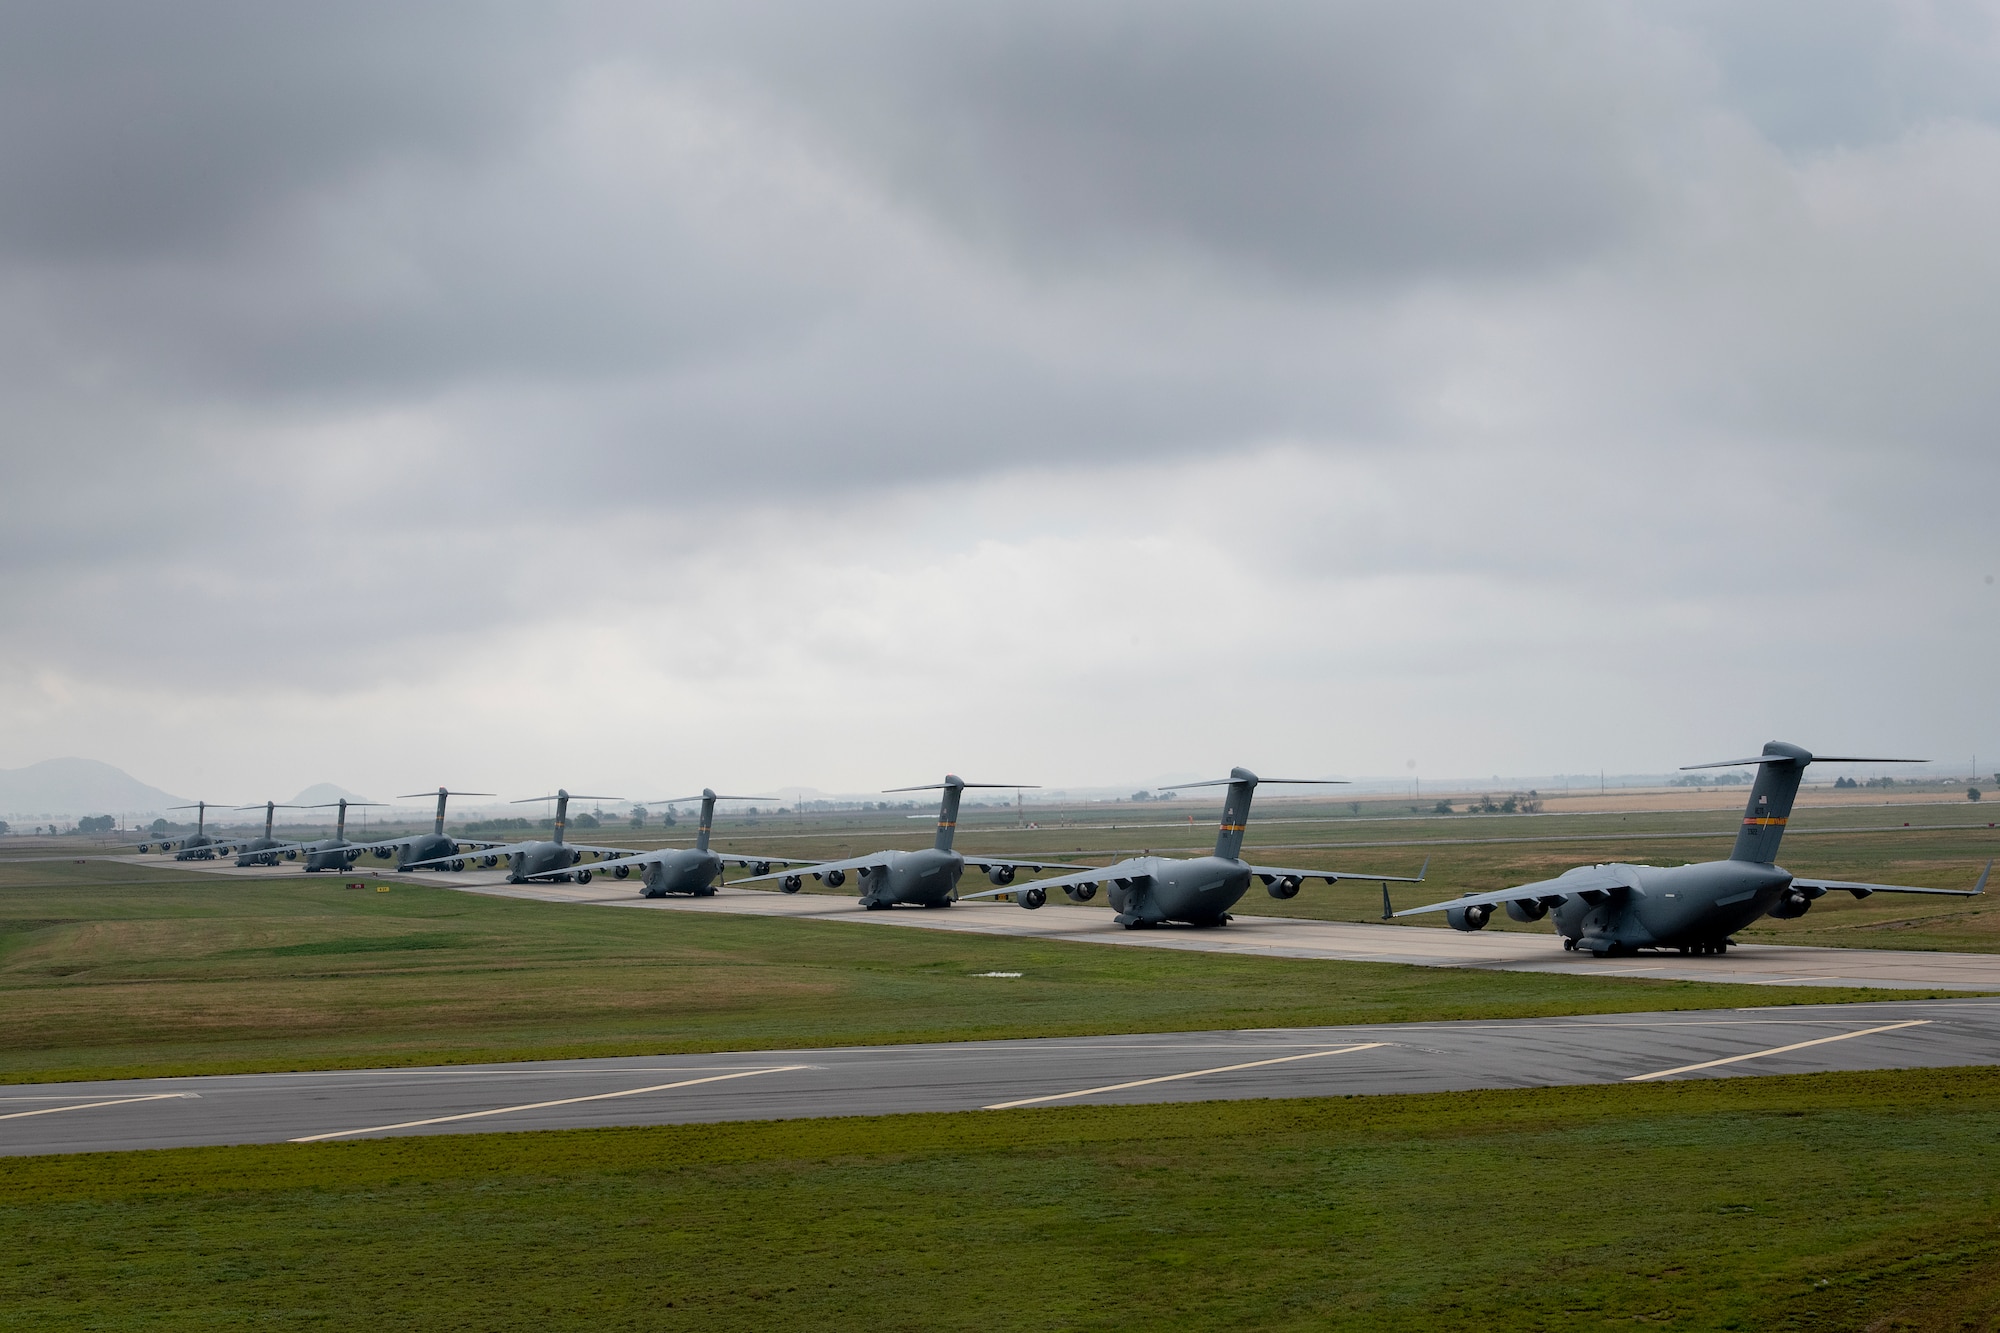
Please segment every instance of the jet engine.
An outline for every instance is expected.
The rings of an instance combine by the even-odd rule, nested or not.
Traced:
[[[1087,902],[1095,897],[1098,885],[1092,881],[1079,884],[1065,886],[1065,893],[1074,902],[1082,903]]]
[[[592,873],[589,869],[581,869],[576,872],[575,879],[578,884],[587,884],[591,881]]]
[[[465,860],[461,858],[452,861],[449,868],[454,872],[464,872],[466,865]]]
[[[1549,909],[1546,904],[1538,900],[1527,900],[1523,901],[1510,901],[1505,904],[1507,915],[1516,922],[1531,923],[1539,921],[1547,916]]]
[[[1004,886],[1012,883],[1016,875],[1016,868],[1010,865],[996,865],[988,868],[986,874],[992,884],[996,886]]]
[[[1467,932],[1483,929],[1490,919],[1492,909],[1489,904],[1475,904],[1462,907],[1455,907],[1446,909],[1447,922],[1452,929]]]
[[[794,874],[784,876],[780,883],[781,891],[788,894],[795,894],[802,889],[803,876]]]
[[[1295,897],[1302,887],[1302,880],[1295,876],[1279,876],[1271,879],[1266,886],[1268,895],[1274,899],[1285,900]]]
[[[1038,885],[1030,885],[1017,893],[1015,897],[1020,906],[1028,910],[1036,910],[1046,903],[1046,891]]]
[[[377,847],[374,851],[376,858],[382,860],[388,860],[395,854],[393,847]]]
[[[757,862],[751,867],[753,875],[758,876],[766,875],[770,873],[771,867],[769,862]]]
[[[570,862],[573,866],[582,862],[584,853],[579,850],[572,850],[570,853]]]
[[[1803,891],[1794,887],[1786,890],[1767,914],[1774,918],[1784,920],[1794,919],[1804,916],[1812,905],[1813,899]]]
[[[621,864],[614,868],[613,873],[616,879],[623,880],[628,878],[630,873],[630,866]]]
[[[498,864],[498,857],[492,856],[488,856],[481,859],[480,863],[483,868],[492,869]]]
[[[837,869],[824,873],[824,881],[829,887],[838,888],[846,882],[846,873],[842,870]]]

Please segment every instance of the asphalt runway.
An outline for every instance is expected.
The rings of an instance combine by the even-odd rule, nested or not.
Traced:
[[[291,1073],[0,1087],[0,1154],[14,1155],[276,1142],[336,1142],[366,1137],[1153,1102],[1398,1093],[2000,1063],[2000,999],[1969,999],[1357,1027],[1179,1033],[353,1071]]]

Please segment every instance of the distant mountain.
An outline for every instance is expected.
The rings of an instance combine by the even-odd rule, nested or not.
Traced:
[[[154,816],[173,806],[189,803],[187,799],[146,784],[113,766],[96,760],[70,757],[51,759],[20,769],[0,770],[0,814],[7,818],[70,817],[99,814]]]
[[[308,787],[295,796],[291,804],[304,806],[335,803],[343,798],[351,802],[366,802],[371,799],[335,784],[322,782]]]

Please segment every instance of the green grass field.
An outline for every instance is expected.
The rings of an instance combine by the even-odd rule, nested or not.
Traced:
[[[526,1330],[1359,1328],[1992,1329],[2000,1315],[2000,1071],[1978,1069],[1376,1098],[1190,1104],[418,1139],[0,1160],[0,1329],[379,1328]]]
[[[1878,992],[1635,981],[1211,955],[888,929],[864,925],[611,909],[488,897],[415,884],[352,892],[338,878],[229,879],[111,864],[0,864],[0,1080],[15,1081],[1056,1035],[1579,1013],[1881,998]]]

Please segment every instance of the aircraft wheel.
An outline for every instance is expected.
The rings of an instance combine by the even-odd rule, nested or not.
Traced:
[[[1725,955],[1728,948],[1728,941],[1717,941],[1714,947],[1714,952],[1719,956]]]
[[[881,903],[871,900],[866,900],[862,904],[865,910],[874,911],[882,909],[886,904]]]
[[[716,890],[712,887],[696,890],[694,896],[699,897],[711,897],[716,896]]]
[[[1562,941],[1562,945],[1565,951],[1575,951],[1576,947],[1576,940],[1565,936]]]

